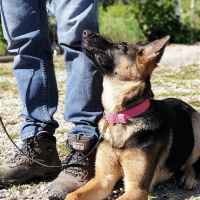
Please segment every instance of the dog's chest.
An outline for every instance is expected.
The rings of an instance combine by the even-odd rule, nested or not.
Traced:
[[[125,134],[125,132],[124,128],[109,126],[111,125],[107,125],[107,126],[104,133],[103,134],[104,139],[108,141],[111,145],[118,148],[122,148],[124,145],[124,144],[128,137],[126,136],[129,134]]]
[[[135,124],[130,125],[124,124],[109,124],[104,120],[106,119],[102,119],[99,124],[100,133],[101,132],[102,132],[104,140],[108,141],[111,146],[118,148],[123,148],[125,144],[125,143],[132,135],[137,133],[137,132],[141,130],[141,128],[144,128],[142,123],[133,125]]]
[[[156,134],[153,132],[157,132],[160,128],[160,124],[159,120],[155,117],[151,119],[150,115],[147,115],[143,116],[129,119],[127,124],[115,123],[117,124],[108,124],[105,118],[104,117],[100,120],[99,125],[99,130],[103,135],[104,140],[106,140],[112,146],[118,148],[134,147],[134,145],[139,146],[144,144],[145,146],[151,139],[153,143],[153,139]],[[128,146],[126,145],[129,144]]]

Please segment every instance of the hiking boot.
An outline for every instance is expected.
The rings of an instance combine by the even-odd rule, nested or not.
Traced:
[[[50,200],[63,200],[66,196],[67,194],[76,190],[86,184],[90,179],[94,177],[94,168],[96,152],[96,148],[91,153],[92,146],[94,145],[90,136],[88,136],[81,134],[69,134],[68,137],[67,144],[67,148],[69,152],[68,156],[63,161],[63,165],[67,165],[65,166],[64,166],[62,171],[59,175],[52,183],[49,187],[48,195],[49,199]],[[88,152],[90,152],[87,156],[86,156]]]
[[[50,166],[61,166],[61,162],[58,155],[56,148],[56,138],[47,132],[41,131],[34,137],[24,140],[20,151],[9,161],[6,164],[0,165],[0,186],[6,186],[10,184],[22,184],[28,182],[32,180],[48,180],[56,177],[60,173],[61,167],[51,167],[43,166],[37,163],[38,162]],[[27,158],[28,155],[31,158]]]

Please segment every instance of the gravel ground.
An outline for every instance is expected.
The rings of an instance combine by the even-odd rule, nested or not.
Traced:
[[[22,107],[16,87],[16,84],[14,76],[4,76],[0,75],[0,83],[4,82],[8,82],[10,84],[10,88],[6,89],[3,93],[0,93],[0,115],[2,116],[8,132],[15,138],[14,140],[16,144],[20,146],[22,142],[18,139],[17,135],[20,125],[23,121],[23,119],[20,115],[21,109]],[[159,65],[158,70],[167,69],[171,69],[180,70],[181,66],[192,66],[194,65],[199,67],[199,80],[193,83],[200,85],[200,45],[194,45],[190,46],[184,45],[171,45],[166,48],[165,53]],[[21,199],[47,200],[47,191],[48,185],[52,182],[42,182],[38,183],[34,183],[18,186],[12,186],[8,188],[0,188],[0,199],[3,200],[23,200]],[[200,199],[200,185],[199,182],[196,190],[190,191],[186,191],[182,188],[179,188],[176,184],[177,180],[173,179],[168,182],[160,185],[155,193],[151,194],[151,199],[184,199],[195,200]],[[56,71],[57,80],[60,87],[59,93],[59,105],[57,113],[55,115],[55,119],[59,120],[60,126],[57,131],[56,136],[58,144],[65,142],[65,137],[62,132],[67,132],[74,125],[63,120],[64,94],[65,76],[65,70],[60,69]],[[3,131],[0,126],[0,165],[8,160],[15,154],[16,150],[6,136]],[[118,188],[115,190],[110,198],[106,198],[111,200],[116,198],[123,190],[121,187],[121,184],[118,184]],[[154,87],[153,89],[155,94],[167,89],[162,87]],[[11,67],[12,63],[0,63],[0,70],[7,67]],[[184,100],[187,102],[189,102],[188,96]],[[200,101],[200,97],[196,96],[197,100]],[[173,83],[169,86],[173,88]],[[60,155],[61,157],[64,155]]]

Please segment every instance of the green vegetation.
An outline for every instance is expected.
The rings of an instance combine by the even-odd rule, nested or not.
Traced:
[[[138,23],[134,15],[134,8],[128,5],[112,5],[114,6],[109,6],[105,11],[102,6],[99,9],[99,21],[100,31],[103,36],[110,40],[115,41],[128,41],[134,43],[138,42],[138,41],[140,37]]]
[[[175,15],[175,0],[157,0],[159,1],[145,0],[142,1],[138,0],[100,0],[99,17],[99,21],[101,34],[114,41],[120,41],[120,40],[133,42],[142,41],[151,41],[162,37],[168,35],[172,36],[171,37],[170,43],[190,43],[190,14],[191,16],[190,4],[191,2],[187,0],[181,0],[181,7],[182,11],[181,15],[182,21],[180,24]],[[195,14],[194,18],[195,22],[194,31],[194,42],[200,41],[200,2],[196,0],[195,10]]]
[[[29,188],[29,186],[27,185],[20,185],[16,186],[12,186],[15,187],[16,191],[19,191],[20,193]]]
[[[161,38],[167,35],[170,35],[171,37],[170,41],[172,42],[176,42],[175,38],[177,34],[177,32],[179,32],[181,28],[179,22],[176,17],[175,14],[175,2],[173,1],[154,1],[148,0],[144,2],[146,3],[138,3],[138,8],[139,8],[136,14],[136,17],[138,21],[139,25],[140,28],[144,36],[150,41]]]
[[[138,9],[136,13],[136,17],[138,21],[140,29],[144,36],[150,41],[169,35],[171,36],[170,43],[190,43],[190,6],[190,1],[182,0],[182,8],[184,8],[182,12],[181,24],[175,14],[175,0],[163,0],[155,1],[147,0],[143,3],[138,3]],[[200,33],[199,22],[199,3],[197,1],[195,18],[196,22],[194,32],[195,36],[194,41],[200,40],[199,33]]]
[[[58,153],[61,159],[66,157],[68,154],[68,152],[66,148],[66,142],[59,142],[61,143],[57,144],[57,147]]]
[[[5,65],[0,65],[0,77],[4,77],[6,79],[1,79],[0,84],[0,91],[1,91],[0,95],[0,99],[3,98],[3,93],[4,91],[8,91],[9,90],[14,92],[15,94],[18,93],[17,85],[16,84],[11,82],[7,80],[7,77],[14,77],[13,68],[12,63],[8,64],[7,63],[5,67]]]
[[[63,134],[63,135],[70,130],[61,129],[63,130],[57,130],[56,133],[59,134]]]
[[[5,39],[4,38],[1,24],[0,22],[0,56],[5,55],[9,54],[8,53],[7,48],[7,43]]]
[[[160,38],[166,35],[171,35],[170,43],[190,43],[190,33],[191,9],[190,7],[191,1],[187,0],[181,0],[181,23],[179,23],[175,15],[175,0],[156,0],[158,1],[146,0],[100,0],[99,7],[99,25],[101,34],[108,39],[114,41],[128,41],[134,43],[141,41],[151,41],[155,39]],[[195,1],[194,28],[194,42],[200,41],[200,1]],[[8,54],[7,48],[7,44],[3,36],[1,24],[0,22],[0,56]]]
[[[20,138],[19,137],[19,133],[18,132],[14,132],[10,134],[10,136],[12,139],[13,140]]]

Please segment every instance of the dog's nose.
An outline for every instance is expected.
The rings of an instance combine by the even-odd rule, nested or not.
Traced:
[[[89,30],[84,30],[83,33],[83,37],[86,37],[90,35],[91,33],[91,31]]]

